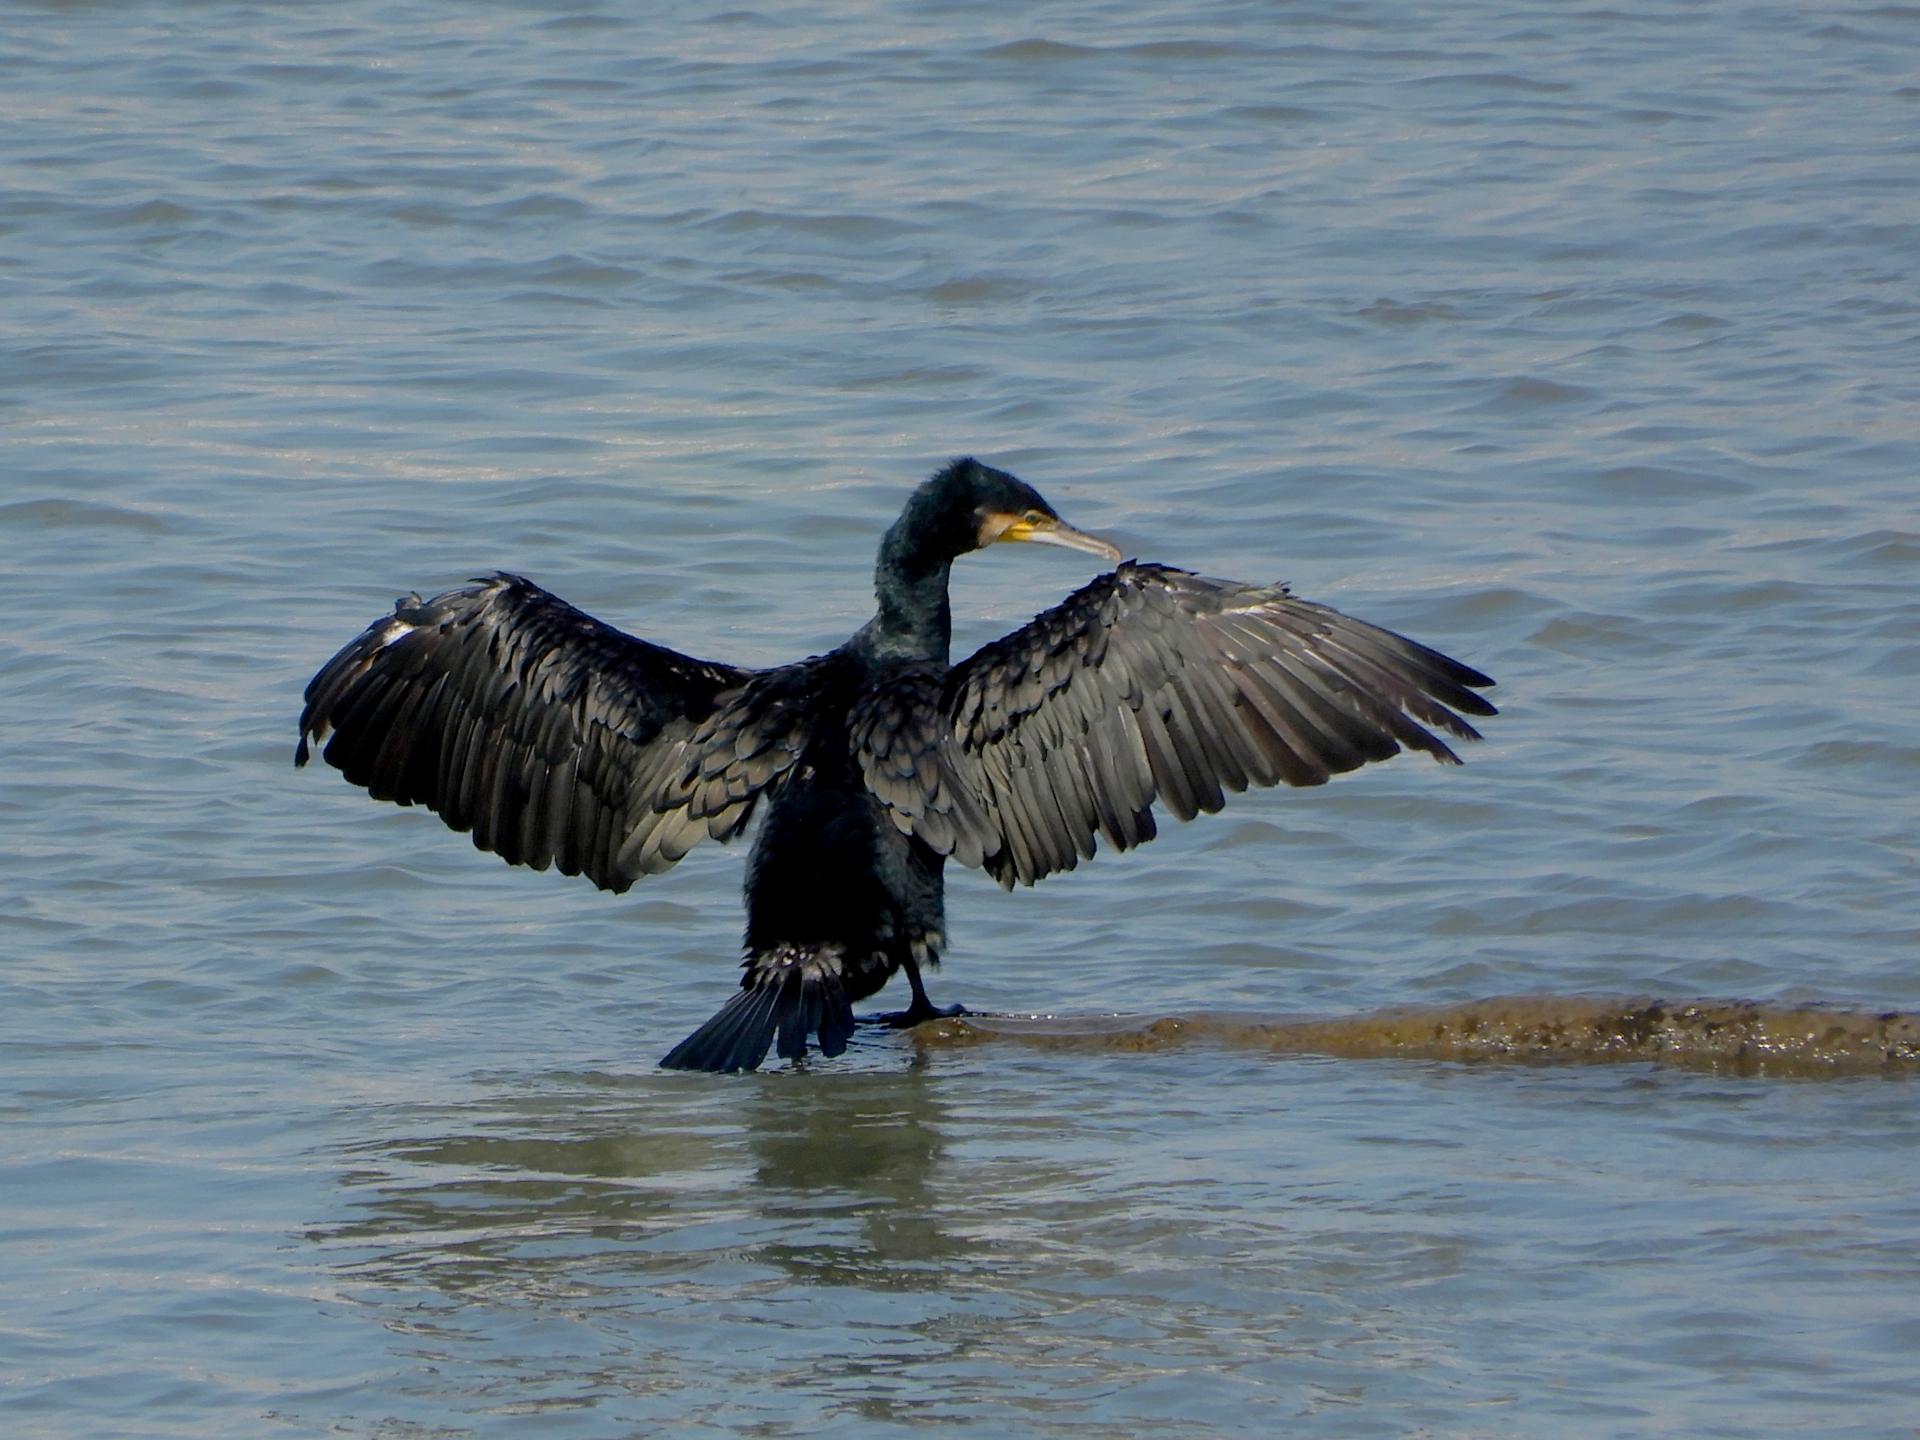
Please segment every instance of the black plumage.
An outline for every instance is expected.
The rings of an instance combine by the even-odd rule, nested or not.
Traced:
[[[854,1029],[852,1007],[904,969],[913,999],[896,1024],[934,1016],[919,974],[942,950],[944,861],[985,869],[1007,888],[1075,867],[1104,841],[1123,850],[1152,839],[1156,804],[1185,821],[1251,785],[1310,785],[1409,748],[1457,764],[1445,740],[1479,738],[1464,716],[1496,713],[1475,691],[1492,680],[1436,651],[1273,586],[1243,586],[1156,564],[1124,563],[956,666],[949,663],[948,569],[957,556],[1003,539],[1053,543],[1119,560],[1119,551],[1066,525],[1038,494],[1015,477],[969,459],[951,463],[918,489],[880,547],[876,616],[834,652],[759,671],[694,659],[622,633],[517,576],[500,574],[425,601],[411,595],[339,652],[308,684],[296,763],[324,740],[324,758],[376,798],[426,806],[509,862],[581,875],[615,893],[674,864],[702,839],[732,840],[765,804],[748,870],[745,974],[740,992],[662,1062],[681,1069],[752,1070],[770,1050],[797,1059],[812,1038],[827,1055],[841,1053]]]

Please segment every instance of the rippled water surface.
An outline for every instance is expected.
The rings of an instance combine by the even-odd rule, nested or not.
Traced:
[[[1920,1408],[1920,1092],[1909,1079],[1785,1080],[1701,1071],[1328,1059],[1200,1043],[1134,1053],[866,1036],[844,1060],[721,1080],[652,1068],[733,984],[742,855],[712,847],[621,898],[499,865],[438,825],[289,764],[304,679],[394,595],[510,567],[622,626],[703,656],[767,664],[834,644],[865,617],[872,547],[911,482],[963,450],[1008,466],[1134,554],[1299,588],[1494,672],[1504,712],[1461,771],[1404,759],[1310,793],[1266,794],[1027,893],[957,874],[940,998],[1004,1012],[1334,1014],[1496,995],[1656,994],[1920,1009],[1920,530],[1919,11],[1904,5],[918,4],[707,6],[154,3],[10,5],[0,40],[0,1403],[9,1436],[896,1434],[957,1425],[1016,1435],[1913,1435]],[[955,584],[961,654],[1088,578],[1088,557],[1019,549],[963,561]]]

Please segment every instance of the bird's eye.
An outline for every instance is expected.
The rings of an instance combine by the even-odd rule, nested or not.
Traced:
[[[1022,521],[1029,525],[1037,525],[1043,523],[1047,517],[1037,510],[1029,508],[1021,517]]]

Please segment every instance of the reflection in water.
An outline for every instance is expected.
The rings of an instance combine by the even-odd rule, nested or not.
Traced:
[[[904,1075],[860,1074],[816,1084],[770,1086],[744,1112],[747,1145],[755,1161],[755,1204],[764,1218],[814,1222],[798,1228],[804,1239],[769,1243],[759,1254],[797,1277],[823,1283],[905,1288],[924,1288],[973,1247],[940,1228],[930,1182],[942,1158],[946,1120],[937,1086],[917,1062]]]
[[[992,1295],[963,1295],[994,1262],[937,1190],[950,1124],[937,1079],[916,1059],[892,1073],[786,1071],[729,1081],[662,1075],[541,1077],[547,1088],[466,1107],[422,1109],[406,1116],[398,1134],[354,1146],[345,1169],[352,1217],[309,1236],[335,1253],[337,1272],[401,1342],[440,1402],[486,1406],[460,1375],[510,1371],[515,1391],[539,1410],[617,1392],[624,1403],[684,1417],[689,1397],[727,1395],[726,1375],[751,1374],[752,1386],[807,1388],[828,1379],[846,1411],[898,1420],[917,1399],[906,1372],[931,1358],[960,1364],[981,1324],[1007,1310]]]
[[[1212,1015],[1150,1019],[1136,1016],[1066,1017],[969,1016],[921,1026],[915,1037],[931,1047],[1008,1038],[1051,1047],[1120,1050],[1154,1049],[1191,1040],[1270,1050],[1366,1058],[1615,1062],[1648,1061],[1757,1075],[1832,1076],[1920,1071],[1920,1016],[1901,1012],[1872,1012],[1706,1000],[1674,1003],[1645,999],[1514,996],[1447,1006],[1397,1008],[1335,1019]]]
[[[924,1066],[914,1062],[904,1072],[824,1075],[795,1070],[740,1084],[680,1083],[668,1077],[569,1076],[567,1089],[519,1095],[469,1111],[432,1110],[421,1117],[427,1131],[356,1146],[348,1174],[356,1217],[323,1235],[333,1242],[402,1242],[369,1259],[362,1272],[392,1278],[430,1271],[436,1284],[454,1289],[487,1278],[499,1265],[536,1261],[564,1236],[576,1247],[566,1263],[577,1272],[583,1247],[622,1245],[625,1255],[676,1252],[673,1236],[693,1224],[734,1223],[784,1237],[801,1220],[805,1244],[772,1238],[748,1252],[799,1277],[855,1284],[914,1284],[913,1265],[961,1256],[968,1247],[936,1226],[927,1184],[941,1158],[943,1114]]]

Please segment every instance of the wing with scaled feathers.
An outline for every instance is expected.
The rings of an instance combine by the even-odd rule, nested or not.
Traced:
[[[324,758],[376,798],[432,808],[453,828],[512,863],[586,875],[604,890],[624,891],[641,875],[668,869],[702,838],[730,839],[746,825],[758,793],[798,755],[808,721],[782,671],[756,672],[700,660],[645,642],[594,619],[523,578],[502,573],[425,601],[409,596],[335,655],[307,686],[296,764],[307,762],[310,741],[325,742]]]
[[[1272,586],[1258,587],[1201,577],[1169,567],[1129,562],[948,671],[941,688],[939,725],[923,721],[918,703],[894,705],[900,716],[865,737],[862,753],[868,780],[900,828],[966,864],[982,865],[1008,888],[1069,868],[1095,853],[1097,835],[1122,850],[1152,839],[1156,801],[1182,820],[1221,808],[1225,792],[1281,783],[1304,787],[1410,748],[1456,764],[1455,753],[1426,726],[1465,740],[1479,737],[1463,716],[1496,713],[1474,690],[1491,679],[1427,647]]]

